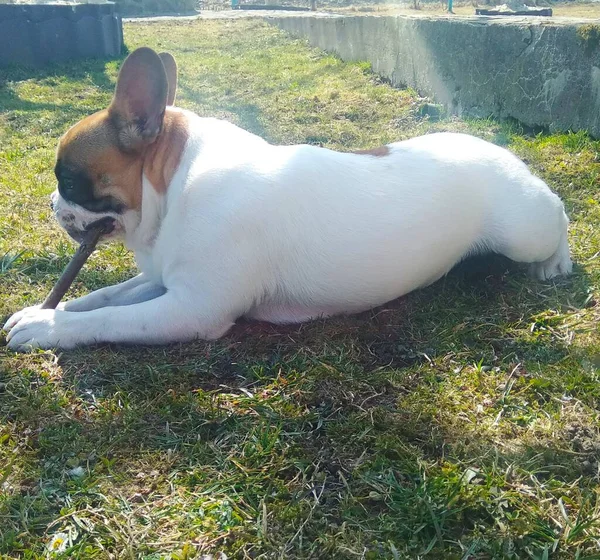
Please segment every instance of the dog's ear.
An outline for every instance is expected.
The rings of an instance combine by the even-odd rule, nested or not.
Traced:
[[[169,90],[166,71],[160,57],[150,48],[142,47],[131,53],[124,62],[120,70],[114,96],[109,109],[110,116],[117,128],[119,137],[119,145],[126,151],[136,151],[146,146],[155,140],[161,131]]]
[[[177,88],[177,65],[175,59],[170,53],[164,52],[159,54],[167,75],[168,87],[168,94],[167,105],[174,105]]]

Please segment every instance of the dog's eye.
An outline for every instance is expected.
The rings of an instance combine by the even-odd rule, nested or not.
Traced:
[[[61,182],[64,189],[69,191],[73,189],[74,187],[74,183],[73,179],[69,178],[63,178]]]

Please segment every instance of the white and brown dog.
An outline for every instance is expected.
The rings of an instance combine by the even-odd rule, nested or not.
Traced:
[[[310,145],[276,146],[229,123],[172,107],[176,85],[176,67],[171,55],[158,55],[147,47],[134,51],[122,65],[111,106],[74,125],[59,142],[56,166],[58,189],[51,197],[59,223],[77,240],[89,224],[108,216],[114,219],[114,231],[106,237],[120,239],[134,252],[141,275],[60,305],[57,310],[23,309],[6,322],[8,347],[15,350],[56,347],[67,348],[100,342],[150,344],[219,338],[242,316],[278,323],[291,323],[369,309],[436,281],[466,256],[486,252],[500,253],[518,262],[532,263],[533,274],[542,280],[569,273],[572,267],[567,239],[567,219],[560,199],[515,156],[499,147],[467,135],[445,133],[426,135],[368,152],[341,153]]]

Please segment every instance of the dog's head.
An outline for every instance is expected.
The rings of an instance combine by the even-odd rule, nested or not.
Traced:
[[[110,217],[114,219],[114,228],[109,237],[123,236],[128,215],[139,214],[142,198],[142,179],[145,174],[157,191],[166,189],[168,161],[174,160],[163,152],[171,149],[168,142],[161,142],[161,138],[174,128],[178,130],[181,138],[181,124],[173,123],[177,116],[166,117],[167,105],[173,105],[176,90],[177,70],[173,57],[167,53],[158,54],[149,48],[140,48],[129,55],[121,67],[113,99],[109,107],[84,119],[69,129],[59,142],[55,170],[58,187],[51,197],[53,209],[59,222],[75,240],[80,241],[84,231],[97,221]]]

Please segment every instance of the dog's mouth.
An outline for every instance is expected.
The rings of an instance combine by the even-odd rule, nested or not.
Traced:
[[[60,195],[58,191],[54,191],[51,196],[51,207],[59,224],[75,242],[81,243],[86,235],[91,229],[102,228],[102,234],[101,241],[106,241],[120,236],[123,232],[123,226],[117,216],[104,213],[100,213],[96,214],[77,205],[64,200]]]
[[[106,240],[116,236],[119,228],[115,219],[111,217],[104,217],[89,224],[84,225],[84,229],[80,229],[72,226],[73,225],[62,225],[71,238],[78,243],[82,243],[87,234],[90,230],[98,228],[102,230],[102,240]]]

